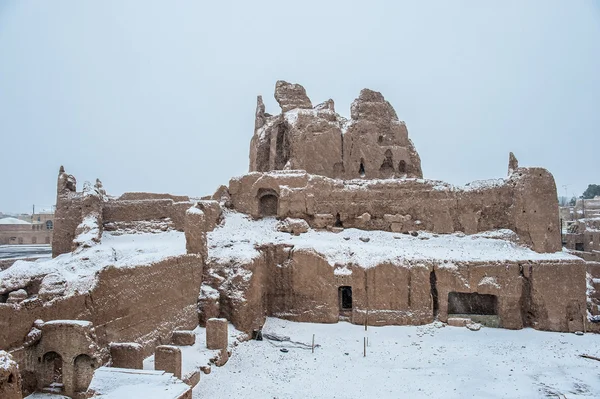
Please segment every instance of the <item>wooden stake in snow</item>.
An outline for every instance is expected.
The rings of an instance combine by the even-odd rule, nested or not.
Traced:
[[[366,337],[364,337],[364,357],[366,357]]]
[[[314,353],[314,344],[315,334],[313,334],[312,337],[312,353]]]

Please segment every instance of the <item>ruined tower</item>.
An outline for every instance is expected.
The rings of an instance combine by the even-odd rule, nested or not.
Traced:
[[[273,116],[265,112],[265,108],[261,96],[257,98],[257,104],[254,135],[251,142],[250,155],[250,171],[295,170],[305,170],[309,173],[335,178],[348,179],[362,178],[371,179],[380,179],[414,177],[421,178],[422,173],[419,155],[410,139],[405,123],[399,120],[391,104],[385,100],[382,94],[368,89],[362,90],[358,98],[352,103],[350,121],[335,112],[334,103],[331,99],[313,107],[302,85],[278,81],[275,88],[275,97],[281,108],[281,113]]]

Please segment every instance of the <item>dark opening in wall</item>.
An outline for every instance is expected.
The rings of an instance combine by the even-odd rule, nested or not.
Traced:
[[[395,170],[394,171],[393,158],[392,152],[389,148],[385,153],[385,157],[382,164],[380,168],[380,172],[382,176],[382,177],[387,178],[393,177]]]
[[[406,162],[403,160],[402,159],[399,163],[398,168],[398,172],[402,174],[405,174],[406,172]]]
[[[497,315],[497,298],[495,295],[472,293],[468,293],[450,292],[448,295],[448,314],[465,314],[488,315]]]
[[[359,173],[360,177],[364,177],[365,175],[364,159],[362,158],[361,157],[359,169]]]
[[[42,386],[46,387],[52,384],[62,384],[62,374],[63,362],[62,358],[58,353],[54,352],[48,352],[42,356],[43,365],[43,369],[41,377],[42,379]]]
[[[439,302],[438,298],[437,281],[435,270],[430,271],[430,292],[432,299],[432,304],[433,318],[437,318],[439,311]]]
[[[284,122],[278,126],[278,130],[276,140],[276,146],[275,169],[280,170],[284,169],[289,159],[289,154],[290,150],[289,148],[288,133],[287,135],[288,130],[287,126]]]
[[[338,292],[339,300],[340,310],[351,310],[352,308],[352,288],[349,286],[342,286],[338,288]]]
[[[575,246],[575,250],[580,251],[584,251],[584,243],[576,243]]]
[[[268,189],[260,189],[258,193],[259,207],[259,213],[261,217],[272,216],[276,216],[278,211],[278,197],[275,191]]]
[[[336,219],[334,225],[334,227],[339,227],[343,228],[343,224],[341,220],[340,215],[338,212],[336,215]]]

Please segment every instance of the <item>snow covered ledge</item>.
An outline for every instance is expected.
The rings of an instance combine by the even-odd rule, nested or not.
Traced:
[[[136,342],[141,344],[147,353],[158,339],[166,340],[176,328],[193,329],[197,324],[197,300],[201,284],[203,265],[201,256],[194,254],[186,254],[186,242],[183,232],[170,232],[115,235],[104,231],[102,242],[93,247],[62,255],[50,260],[34,262],[17,261],[14,265],[0,273],[0,347],[9,349],[20,346],[36,319],[52,320],[57,318],[92,321],[96,325],[100,344],[107,345],[111,342]],[[9,295],[16,291],[23,293],[15,303],[5,303]]]

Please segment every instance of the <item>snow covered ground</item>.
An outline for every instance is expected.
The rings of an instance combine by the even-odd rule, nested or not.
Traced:
[[[405,326],[368,327],[367,357],[363,357],[364,327],[343,322],[335,324],[295,323],[269,317],[263,331],[289,336],[291,340],[310,344],[313,333],[318,346],[313,354],[310,349],[301,349],[290,343],[263,341],[247,341],[234,348],[232,357],[224,367],[213,367],[211,374],[202,376],[200,383],[194,388],[194,398],[269,398],[412,398],[600,398],[600,362],[579,357],[579,353],[600,356],[600,336],[591,334],[580,336],[574,334],[541,332],[530,329],[516,331],[484,328],[476,332],[457,327]],[[289,353],[283,353],[276,344],[288,348]]]
[[[210,359],[215,357],[219,354],[220,350],[211,350],[206,347],[206,329],[198,326],[194,331],[196,337],[195,344],[191,346],[179,346],[182,356],[182,378],[185,379],[190,377],[194,372],[199,370],[203,366],[210,366]],[[247,335],[235,329],[233,325],[229,323],[228,330],[228,340],[229,348],[232,349],[241,339],[245,339]],[[155,366],[155,356],[152,355],[144,359],[143,366],[143,370],[154,370]]]

